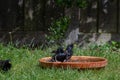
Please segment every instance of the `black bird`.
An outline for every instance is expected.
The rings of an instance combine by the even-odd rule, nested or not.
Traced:
[[[66,61],[67,61],[72,57],[73,53],[73,44],[69,44],[71,45],[68,45],[65,51],[65,53],[67,56],[66,57]]]
[[[55,52],[55,50],[51,52],[55,54],[53,55],[51,61],[54,62],[58,61],[63,62],[66,58],[66,54],[64,54],[64,51],[62,47],[59,47]]]
[[[62,62],[67,61],[70,59],[73,54],[72,48],[73,50],[73,44],[69,45],[68,45],[65,51],[64,51],[62,47],[60,47],[55,51],[52,52],[55,53],[52,57],[51,61],[54,62],[58,61]]]
[[[0,68],[4,71],[8,71],[11,67],[12,66],[10,62],[10,60],[0,60]]]

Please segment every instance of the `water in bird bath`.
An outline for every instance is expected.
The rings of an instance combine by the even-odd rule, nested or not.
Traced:
[[[106,66],[107,64],[107,59],[100,57],[86,56],[72,56],[68,61],[64,62],[57,61],[55,62],[51,61],[51,57],[46,57],[39,60],[39,61],[41,65],[41,66],[46,67],[55,67],[59,68],[64,67],[62,68],[67,68],[67,67],[80,69],[93,68],[101,68]]]
[[[74,58],[70,59],[67,61],[63,61],[66,62],[96,62],[103,61],[103,59],[97,59],[85,58]],[[46,62],[55,62],[50,60],[52,59],[47,59],[49,60],[46,60]],[[61,62],[59,61],[54,61],[57,62]]]

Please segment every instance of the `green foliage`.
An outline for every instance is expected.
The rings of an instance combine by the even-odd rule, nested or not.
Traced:
[[[59,40],[64,37],[64,34],[68,27],[69,23],[69,18],[67,17],[63,17],[57,20],[52,23],[50,28],[48,28],[48,29],[50,33],[50,35],[48,36],[46,36],[48,41],[50,42],[54,42]]]
[[[101,51],[106,50],[104,51],[108,50],[112,52],[112,51],[117,52],[119,52],[120,50],[120,42],[112,41],[109,43],[107,43],[103,45],[99,45],[95,44],[94,45],[90,45],[90,49],[92,50],[97,49],[95,50]]]
[[[87,1],[85,0],[77,0],[76,5],[80,8],[86,8],[87,4]]]
[[[120,48],[120,42],[111,41],[113,42],[111,43],[113,47],[114,46],[116,48]]]
[[[87,0],[55,0],[56,4],[58,4],[60,6],[69,7],[69,8],[73,6],[76,6],[80,8],[83,8],[87,6]]]
[[[60,6],[71,7],[72,5],[72,0],[55,0],[56,4]]]

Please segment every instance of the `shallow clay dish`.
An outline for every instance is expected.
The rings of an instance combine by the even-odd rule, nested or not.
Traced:
[[[106,66],[107,64],[107,59],[101,57],[87,56],[72,56],[70,60],[67,62],[53,62],[49,61],[51,60],[51,57],[49,57],[41,58],[39,61],[41,66],[44,67],[51,67],[64,68],[68,68],[66,67],[81,69],[87,69],[85,68],[89,69],[96,68],[101,68]]]

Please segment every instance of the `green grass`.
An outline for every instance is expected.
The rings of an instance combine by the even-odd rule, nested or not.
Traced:
[[[41,68],[39,64],[38,60],[43,57],[50,56],[50,52],[57,47],[54,46],[45,50],[36,49],[34,50],[30,50],[26,48],[19,48],[19,49],[14,47],[10,45],[6,46],[0,45],[0,59],[10,59],[12,64],[12,69],[7,72],[0,71],[0,80],[119,80],[120,70],[120,54],[119,50],[118,52],[113,51],[107,46],[105,46],[98,48],[84,49],[76,47],[74,49],[74,55],[95,56],[104,57],[108,59],[108,64],[105,68],[98,70],[86,70],[68,69],[70,68],[66,69],[46,68]]]

